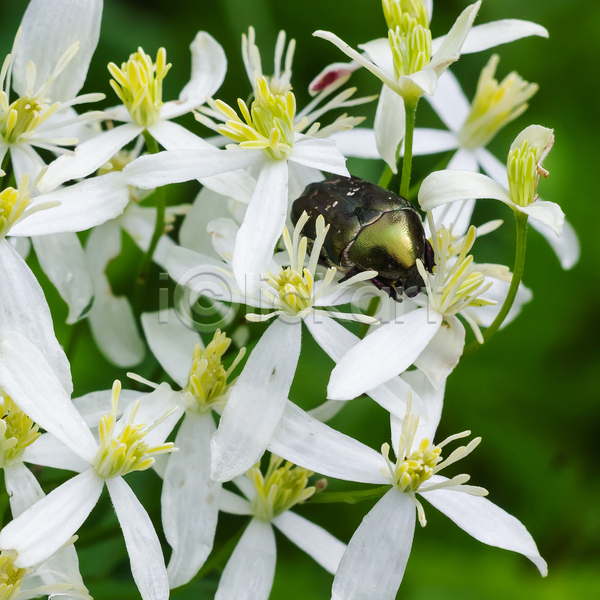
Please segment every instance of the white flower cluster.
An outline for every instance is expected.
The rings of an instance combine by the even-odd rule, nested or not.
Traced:
[[[523,524],[484,498],[488,491],[468,484],[469,475],[443,476],[438,473],[474,451],[480,437],[447,453],[446,445],[471,434],[466,431],[434,444],[447,379],[463,355],[468,325],[477,346],[515,317],[532,293],[521,283],[528,221],[549,240],[565,269],[578,262],[579,241],[557,204],[538,199],[537,186],[554,139],[551,129],[532,124],[515,138],[505,166],[484,147],[500,129],[521,115],[537,89],[514,72],[498,83],[496,54],[482,71],[474,100],[468,102],[449,68],[464,52],[476,52],[532,35],[548,37],[541,25],[512,19],[473,26],[481,0],[466,8],[445,37],[431,38],[432,0],[382,0],[388,34],[353,49],[331,32],[316,31],[353,60],[328,66],[309,86],[313,100],[301,110],[292,89],[294,43],[281,32],[276,42],[274,74],[265,75],[252,26],[242,40],[242,54],[250,85],[242,88],[236,108],[214,97],[226,76],[227,62],[222,47],[201,30],[191,44],[192,76],[177,100],[163,101],[163,82],[171,67],[162,47],[154,59],[139,48],[121,65],[107,65],[119,106],[80,114],[74,107],[105,99],[103,94],[80,94],[100,33],[102,0],[31,0],[0,75],[0,460],[13,519],[0,530],[0,600],[61,595],[80,600],[91,597],[81,578],[73,542],[106,486],[124,536],[134,580],[144,600],[164,600],[172,589],[194,580],[211,553],[220,511],[251,517],[224,569],[215,598],[219,600],[267,600],[273,583],[276,557],[274,526],[334,576],[332,600],[395,599],[410,553],[416,520],[426,525],[423,497],[478,541],[526,555],[545,576],[547,566]],[[41,267],[69,307],[68,324],[86,319],[104,357],[121,368],[140,364],[147,344],[161,368],[157,384],[132,373],[131,378],[153,390],[148,394],[114,387],[74,399],[69,359],[57,340],[45,294],[26,261],[30,238]],[[378,501],[346,545],[290,509],[324,494],[322,480],[311,483],[313,474],[381,486]],[[502,222],[470,225],[477,198],[494,198],[513,208],[517,224],[517,255],[513,274],[503,265],[475,263],[471,252],[478,236],[495,231]],[[302,325],[335,363],[324,404],[307,413],[288,399],[301,355]],[[211,327],[161,303],[158,312],[147,312],[151,262],[163,267],[178,285],[177,296],[197,308],[210,296],[221,314],[239,313],[228,335],[215,327],[206,346],[199,332]],[[365,393],[390,414],[391,440],[376,451],[324,424],[350,401]],[[162,531],[172,551],[166,567],[156,526],[123,477],[150,468],[162,477]],[[143,252],[131,299],[114,296],[105,270],[120,253],[122,229]],[[344,113],[323,126],[324,115],[375,100],[344,86],[360,66],[383,82],[373,129],[357,127],[364,119]],[[449,151],[446,169],[431,173],[420,185],[416,206],[388,190],[402,160],[401,189],[409,190],[412,156]],[[351,176],[345,166],[349,156],[385,161],[384,189]],[[161,186],[198,179],[203,186],[194,204],[166,208]],[[26,463],[77,473],[46,495]],[[424,95],[449,131],[414,128],[415,111]],[[172,121],[190,111],[212,134],[204,139]],[[360,337],[338,321],[363,324]],[[90,229],[84,248],[77,233]]]

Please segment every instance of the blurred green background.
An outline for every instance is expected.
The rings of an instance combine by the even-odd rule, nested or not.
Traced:
[[[597,447],[600,427],[598,317],[600,247],[594,245],[600,226],[597,193],[599,66],[600,4],[586,0],[484,0],[477,23],[510,17],[536,21],[550,30],[550,39],[531,38],[498,48],[501,60],[497,76],[502,77],[512,70],[541,86],[527,113],[500,133],[489,148],[502,160],[517,132],[532,122],[555,128],[556,144],[545,164],[552,175],[540,185],[541,196],[559,203],[581,238],[583,256],[574,270],[564,272],[544,239],[531,231],[524,282],[534,291],[534,299],[514,324],[495,336],[489,344],[463,360],[449,381],[439,438],[469,427],[484,443],[461,467],[472,475],[472,482],[490,490],[490,499],[520,519],[527,526],[549,564],[550,576],[543,580],[526,558],[479,544],[430,507],[426,529],[418,529],[409,565],[398,597],[415,600],[526,599],[600,598],[600,485]],[[314,29],[332,30],[353,46],[386,33],[378,0],[305,0],[299,3],[270,0],[170,0],[106,0],[101,37],[84,91],[105,91],[107,107],[116,100],[108,84],[107,62],[122,62],[140,45],[152,55],[163,45],[173,66],[165,84],[165,99],[175,98],[188,79],[190,62],[188,46],[199,28],[208,31],[224,46],[229,62],[228,76],[218,96],[230,103],[250,92],[241,59],[240,34],[254,24],[266,74],[270,73],[275,38],[281,27],[297,40],[293,82],[300,107],[306,103],[308,82],[326,65],[344,58],[330,43],[310,37]],[[83,530],[78,546],[85,580],[95,598],[138,598],[130,576],[122,538],[116,536],[106,497]],[[115,377],[125,378],[125,373],[109,365],[95,349],[85,324],[70,345],[73,331],[64,325],[66,310],[47,281],[40,276],[54,312],[59,339],[72,347],[76,394],[109,387]],[[329,599],[332,578],[282,536],[277,536],[279,554],[272,600]],[[306,408],[321,403],[332,364],[306,335],[300,369],[290,397]],[[369,400],[353,401],[331,424],[377,448],[389,436],[386,414]],[[494,217],[506,219],[504,228],[475,245],[476,259],[512,265],[514,237],[511,213],[498,203],[481,203],[475,215],[476,225]],[[347,542],[372,502],[355,505],[308,505],[296,509]],[[26,4],[25,0],[0,1],[0,51],[8,52]],[[454,68],[469,98],[473,95],[479,73],[493,51],[463,57]],[[153,517],[158,517],[159,479],[153,475],[139,474],[129,478]],[[432,28],[434,36],[444,34],[467,2],[463,0],[436,1]],[[128,275],[139,256],[130,243],[130,254],[110,267],[115,290],[128,292]],[[219,575],[218,568],[200,582],[172,596],[179,598],[212,599]],[[381,163],[350,160],[350,171],[377,182]],[[219,524],[216,548],[220,548],[245,522],[238,517]],[[362,95],[379,92],[378,81],[363,71],[352,79]],[[421,102],[417,119],[420,126],[443,127],[426,102]],[[170,190],[170,202],[191,201],[196,189],[193,184]],[[416,174],[423,177],[437,159],[416,159]],[[150,377],[157,365],[150,357],[137,371]],[[372,120],[375,105],[353,109]],[[98,534],[106,538],[99,546],[89,545]],[[181,121],[201,133],[193,118]],[[344,485],[331,481],[328,489],[343,489]]]

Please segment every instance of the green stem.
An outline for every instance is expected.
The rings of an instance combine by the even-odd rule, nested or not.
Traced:
[[[370,301],[367,311],[367,315],[373,317],[376,313],[379,307],[380,302],[380,298],[378,296],[374,296]],[[361,339],[365,337],[371,324],[363,323],[360,332],[359,336]]]
[[[321,493],[313,495],[305,504],[330,503],[343,503],[354,504],[362,501],[382,498],[381,497],[392,487],[389,485],[385,485],[379,487],[363,490],[347,492],[339,492]]]
[[[446,153],[443,157],[431,170],[431,172],[440,171],[446,169],[452,158],[455,154],[457,152],[453,150]],[[410,187],[408,195],[406,198],[411,201],[416,200],[418,196],[418,193],[423,182],[425,178],[422,178]]]
[[[491,325],[487,328],[483,334],[484,342],[487,342],[499,329],[512,308],[514,302],[523,276],[525,263],[527,234],[528,225],[527,224],[528,216],[522,212],[515,211],[516,227],[516,253],[511,284],[506,298],[499,313]],[[482,345],[477,341],[473,341],[465,350],[465,354],[469,353]]]
[[[145,254],[140,267],[136,281],[136,288],[134,292],[134,304],[141,309],[140,305],[144,296],[143,292],[146,285],[148,276],[153,260],[153,256],[159,241],[164,232],[166,207],[163,187],[155,189],[156,218],[154,231],[148,250]],[[151,154],[155,154],[159,152],[159,146],[155,139],[146,131],[144,131],[144,136],[147,148]]]
[[[412,167],[412,161],[413,141],[417,107],[418,105],[418,99],[405,101],[406,123],[404,147],[404,154],[402,166],[402,172],[400,190],[400,196],[407,198],[409,193]]]
[[[393,177],[393,173],[391,168],[386,164],[378,183],[378,186],[387,189]]]

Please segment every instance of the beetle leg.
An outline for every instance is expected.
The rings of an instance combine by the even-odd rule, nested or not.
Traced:
[[[383,291],[389,295],[393,300],[402,302],[398,299],[398,295],[395,286],[388,280],[376,277],[369,280],[376,288]]]

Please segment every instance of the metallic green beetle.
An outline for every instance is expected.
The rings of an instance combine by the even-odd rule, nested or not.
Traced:
[[[321,214],[330,226],[321,254],[321,262],[334,266],[345,273],[345,279],[365,270],[374,270],[378,272],[378,276],[370,280],[376,287],[385,291],[396,301],[403,291],[408,297],[414,297],[423,289],[424,284],[416,265],[416,260],[420,259],[428,271],[432,271],[434,264],[433,250],[425,235],[420,215],[407,200],[389,191],[357,177],[333,176],[324,181],[310,184],[293,204],[291,217],[294,225],[305,210],[309,218],[302,232],[313,242],[316,235],[315,226],[317,217]]]

